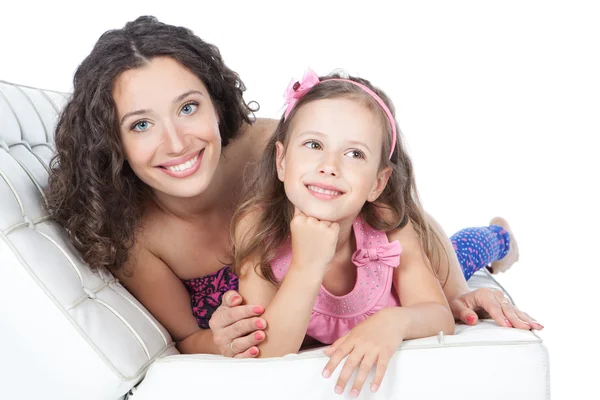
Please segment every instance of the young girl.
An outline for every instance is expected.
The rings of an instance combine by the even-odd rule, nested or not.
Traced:
[[[404,148],[395,122],[392,105],[387,96],[363,79],[333,75],[321,78],[309,70],[301,81],[290,84],[286,93],[287,107],[250,184],[249,196],[234,216],[234,272],[240,277],[239,292],[248,304],[262,304],[265,308],[264,317],[268,322],[266,339],[259,346],[261,357],[282,356],[299,350],[306,336],[324,344],[334,344],[327,352],[332,356],[323,373],[327,378],[345,356],[349,355],[335,388],[341,394],[354,369],[359,369],[350,394],[357,396],[373,365],[377,368],[370,390],[377,391],[391,356],[403,340],[454,332],[454,319],[442,289],[443,277],[438,278],[432,268],[433,261],[444,256],[433,243],[438,240],[419,203],[410,159]],[[420,242],[406,233],[405,225],[411,225],[420,235]],[[426,256],[417,251],[401,252],[405,249],[428,249]]]

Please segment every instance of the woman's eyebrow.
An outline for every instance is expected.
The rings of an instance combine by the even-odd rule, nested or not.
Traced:
[[[129,117],[136,115],[145,114],[150,112],[152,110],[148,109],[142,109],[134,111],[126,113],[121,119],[120,124],[121,125],[123,125],[124,121]],[[203,96],[205,95],[200,91],[196,90],[190,90],[176,97],[173,101],[173,103],[176,103],[181,101],[187,97],[193,94],[197,94]]]
[[[194,90],[190,90],[180,95],[173,100],[173,103],[176,103],[181,101],[187,97],[192,94],[196,94],[200,95],[204,97],[204,93],[201,92],[201,91],[193,89]]]

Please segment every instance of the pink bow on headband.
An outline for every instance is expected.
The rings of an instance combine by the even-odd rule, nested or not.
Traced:
[[[318,75],[313,71],[309,67],[305,72],[302,80],[294,82],[292,79],[284,93],[284,103],[287,107],[283,118],[287,118],[289,114],[295,105],[302,96],[309,90],[314,86],[320,82]]]

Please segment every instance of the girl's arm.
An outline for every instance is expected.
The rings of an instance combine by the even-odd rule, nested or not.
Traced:
[[[390,232],[389,237],[390,241],[399,240],[402,245],[403,249],[400,259],[400,264],[394,271],[393,282],[402,306],[397,311],[397,316],[400,322],[401,329],[400,333],[403,339],[409,339],[425,337],[435,335],[441,331],[447,334],[453,334],[455,328],[454,319],[444,292],[438,279],[432,270],[429,260],[423,251],[418,237],[409,233],[412,227],[410,221],[405,228],[410,228]]]
[[[240,268],[239,287],[240,294],[249,304],[261,304],[265,309],[263,317],[267,322],[266,337],[259,346],[259,357],[275,357],[298,352],[304,339],[313,307],[327,267],[335,252],[339,231],[337,224],[308,217],[297,210],[290,224],[292,244],[292,259],[286,275],[279,288],[265,279],[257,265],[257,258],[249,257]],[[245,218],[235,230],[236,242],[240,242],[252,224],[255,217],[250,215]]]
[[[279,288],[264,278],[254,266],[254,260],[250,260],[242,265],[242,271],[239,281],[239,293],[246,302],[261,305],[266,309],[262,316],[268,323],[265,331],[266,337],[259,347],[258,357],[275,357],[298,352],[304,339],[313,306],[319,290],[323,275],[313,270],[296,265],[292,262],[284,279]]]

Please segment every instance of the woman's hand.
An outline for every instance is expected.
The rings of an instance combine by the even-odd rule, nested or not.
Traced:
[[[488,314],[501,326],[532,330],[530,329],[541,330],[545,328],[527,314],[516,307],[508,300],[500,290],[485,288],[481,288],[473,291],[462,294],[453,299],[449,299],[449,304],[455,318],[464,322],[469,325],[475,325],[479,318],[477,314],[478,311],[484,315]]]
[[[293,263],[299,268],[314,267],[321,268],[324,272],[326,267],[332,259],[335,254],[339,231],[339,224],[317,219],[306,215],[296,208],[294,217],[290,223],[292,245]]]
[[[401,335],[402,329],[397,323],[389,323],[397,319],[387,315],[394,312],[394,308],[384,308],[355,326],[349,333],[340,338],[324,351],[331,358],[323,370],[323,376],[329,378],[344,357],[348,357],[340,374],[334,390],[339,394],[343,393],[347,383],[355,369],[358,369],[350,394],[354,397],[358,397],[366,379],[375,364],[376,369],[374,378],[370,385],[371,392],[377,391],[381,383],[391,357],[399,347],[403,340]]]
[[[213,340],[218,347],[222,355],[227,357],[244,358],[256,357],[259,353],[257,345],[265,339],[266,320],[258,317],[265,311],[261,305],[240,305],[242,302],[242,298],[236,291],[228,291],[222,296],[223,302],[213,314],[209,322],[209,326],[213,333]]]

